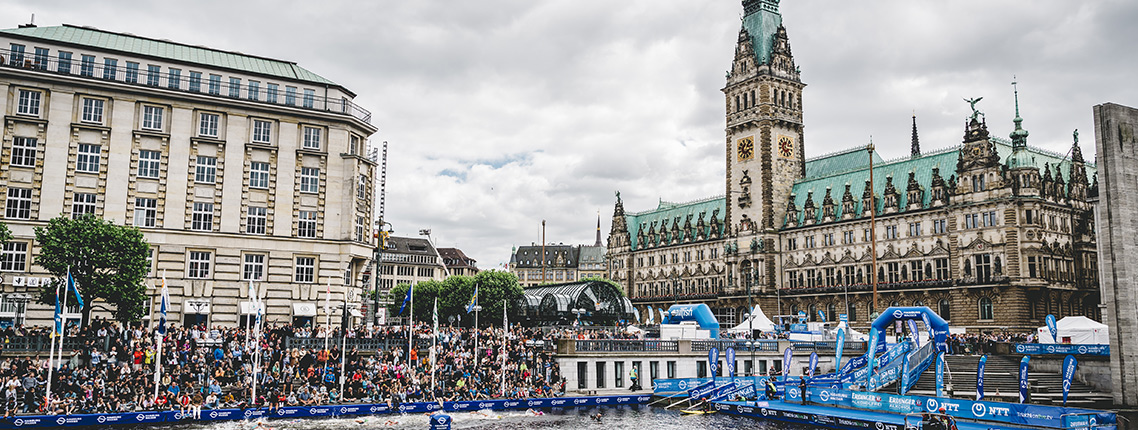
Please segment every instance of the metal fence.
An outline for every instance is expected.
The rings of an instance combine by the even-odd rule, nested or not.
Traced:
[[[576,351],[581,352],[679,352],[678,341],[664,340],[576,340]]]
[[[727,348],[732,347],[737,351],[755,351],[778,352],[779,340],[761,339],[759,340],[696,340],[692,341],[692,351],[709,351],[711,347],[715,347],[724,352]]]

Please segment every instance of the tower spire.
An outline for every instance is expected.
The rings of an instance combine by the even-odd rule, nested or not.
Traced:
[[[914,111],[912,118],[912,126],[911,149],[911,156],[914,157],[921,155],[918,133],[916,122],[916,117]]]
[[[1020,115],[1018,103],[1018,87],[1013,74],[1013,85],[1015,104],[1015,116],[1013,120],[1015,126],[1015,130],[1009,134],[1010,139],[1011,137],[1013,149],[1026,147],[1026,141],[1029,134],[1028,131],[1022,128],[1022,122],[1023,120]]]
[[[601,223],[600,212],[598,209],[597,214],[596,240],[594,246],[598,247],[602,246],[601,237]]]

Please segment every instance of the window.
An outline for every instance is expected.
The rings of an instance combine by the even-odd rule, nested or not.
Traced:
[[[164,107],[145,105],[143,108],[143,113],[142,128],[150,130],[163,130],[163,121]]]
[[[10,64],[14,66],[21,66],[24,58],[25,46],[20,44],[16,44],[12,43],[11,46],[10,60]]]
[[[933,234],[947,234],[947,219],[939,219],[933,221]]]
[[[921,236],[921,225],[920,221],[915,223],[909,223],[909,236],[914,237]]]
[[[316,211],[299,211],[298,230],[297,236],[305,238],[316,238]]]
[[[205,202],[194,202],[193,205],[191,229],[198,231],[212,231],[213,227],[212,222],[214,213],[214,204]]]
[[[266,233],[267,208],[263,207],[249,207],[247,213],[247,233],[262,235]]]
[[[147,72],[147,85],[154,87],[159,86],[161,67],[157,65],[148,65]]]
[[[35,50],[34,61],[35,67],[41,70],[46,70],[48,61],[49,51],[47,48],[36,47]]]
[[[365,218],[361,216],[356,216],[356,241],[361,242],[366,242],[366,223]]]
[[[156,204],[157,200],[152,198],[136,198],[134,213],[134,225],[137,227],[156,227]]]
[[[236,77],[231,77],[229,80],[229,97],[235,98],[239,98],[240,96],[241,83],[241,79]]]
[[[180,90],[180,79],[181,71],[180,69],[170,68],[169,70],[168,68],[167,86],[169,89]]]
[[[250,181],[249,185],[251,188],[268,189],[269,169],[269,164],[265,162],[251,162],[250,167]]]
[[[310,89],[304,89],[303,103],[303,107],[308,108],[314,108],[314,100],[315,94],[314,90]]]
[[[14,137],[10,163],[11,166],[24,167],[34,167],[36,162],[37,154],[37,139],[28,137]]]
[[[983,320],[992,320],[994,319],[992,302],[990,298],[984,297],[979,299],[978,307],[979,315],[978,319]]]
[[[112,80],[116,79],[117,75],[117,59],[105,58],[104,61],[103,79]]]
[[[605,374],[606,362],[600,361],[596,363],[596,368],[597,372],[596,379],[596,388],[605,388]]]
[[[303,149],[308,149],[319,150],[321,147],[321,135],[322,129],[314,127],[304,127],[303,134]]]
[[[252,141],[256,143],[271,143],[271,138],[272,122],[264,120],[259,120],[253,119],[253,130]]]
[[[278,96],[279,88],[278,84],[268,83],[266,87],[266,101],[274,104],[278,102]]]
[[[843,244],[851,244],[855,243],[856,239],[855,240],[854,230],[851,230],[843,232]]]
[[[35,116],[39,116],[41,111],[41,105],[42,93],[39,91],[20,89],[18,92],[17,114]]]
[[[133,84],[138,82],[139,70],[139,63],[127,61],[126,66],[125,77],[124,81]]]
[[[950,276],[948,264],[948,258],[938,258],[934,260],[935,267],[936,279],[941,280],[949,279]]]
[[[80,74],[86,77],[90,77],[94,76],[94,63],[95,57],[90,55],[82,55],[81,61],[81,65]]]
[[[160,159],[161,155],[159,151],[144,150],[140,150],[139,154],[138,169],[137,177],[157,179],[159,177]]]
[[[787,241],[787,249],[790,250],[796,250],[798,246],[797,245],[797,238],[788,238]]]
[[[294,281],[297,283],[313,283],[314,281],[315,257],[296,257],[295,272],[295,276]]]
[[[587,389],[587,375],[588,363],[583,361],[577,363],[577,371],[578,389]]]
[[[102,124],[103,120],[104,108],[105,100],[92,98],[82,98],[82,112],[81,121],[89,123]]]
[[[5,217],[9,219],[30,219],[30,212],[32,196],[32,190],[29,188],[22,188],[8,187],[7,196],[5,207]]]
[[[996,211],[990,211],[988,212],[982,212],[982,217],[983,227],[998,226],[996,215]]]
[[[317,193],[319,190],[319,168],[314,168],[302,167],[301,172],[301,176],[300,191],[307,193]]]
[[[73,219],[77,219],[88,215],[92,216],[95,215],[96,205],[96,195],[92,193],[76,193],[73,195],[72,216]]]
[[[297,88],[290,86],[286,86],[285,100],[285,104],[291,106],[295,106],[296,100]]]
[[[242,273],[242,280],[262,280],[265,272],[265,254],[245,254]]]
[[[1025,210],[1025,224],[1030,225],[1034,224],[1034,211],[1030,209],[1026,209],[1028,210]]]
[[[357,198],[364,201],[367,197],[368,185],[368,177],[365,175],[360,175],[357,187]]]
[[[248,83],[247,92],[247,98],[250,100],[257,101],[259,98],[259,92],[260,86],[259,88],[260,83],[258,81],[254,81],[250,80]]]
[[[24,272],[27,268],[27,260],[28,242],[17,242],[13,241],[4,244],[0,253],[0,271],[9,272]]]
[[[349,153],[354,155],[359,154],[360,137],[353,134],[350,137],[350,142]]]
[[[58,52],[58,58],[57,71],[62,74],[71,74],[71,69],[72,53],[68,52]]]
[[[1036,260],[1036,256],[1028,256],[1027,259],[1028,272],[1030,278],[1037,278],[1038,269]]]
[[[202,72],[197,72],[191,71],[189,74],[189,91],[194,92],[201,92]]]
[[[210,276],[211,257],[213,253],[206,251],[190,251],[187,277],[197,279],[204,279]]]
[[[991,254],[978,254],[974,255],[974,259],[976,271],[976,277],[979,282],[986,282],[990,280],[992,272],[991,258]]]
[[[200,113],[199,130],[199,135],[207,137],[219,137],[218,131],[220,116],[221,115],[209,113]]]
[[[823,242],[824,246],[831,246],[835,244],[834,239],[833,233],[827,233],[822,235],[823,237]]]
[[[77,172],[92,173],[99,173],[100,169],[101,145],[80,143],[78,146],[78,151],[76,169]]]
[[[197,158],[195,180],[195,182],[202,183],[215,183],[216,179],[216,165],[217,161],[216,157],[204,156],[199,155]]]
[[[208,93],[211,95],[220,95],[221,76],[214,74],[209,75],[208,88]]]
[[[965,224],[965,228],[968,229],[978,228],[979,224],[979,214],[972,213],[974,214],[965,214],[964,216]]]

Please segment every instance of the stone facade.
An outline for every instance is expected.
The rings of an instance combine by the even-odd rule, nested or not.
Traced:
[[[1017,106],[1009,140],[989,135],[986,117],[974,108],[966,119],[962,143],[922,154],[914,116],[911,155],[886,162],[871,148],[860,147],[808,159],[803,157],[802,83],[774,0],[744,0],[745,14],[726,88],[726,195],[682,204],[662,203],[654,210],[627,214],[618,195],[608,244],[609,276],[623,285],[642,313],[674,303],[704,302],[710,305],[722,323],[735,323],[755,303],[771,316],[806,312],[812,320],[838,321],[838,314],[849,314],[853,326],[866,326],[873,311],[893,305],[927,305],[942,314],[952,325],[977,330],[1030,330],[1041,325],[1046,314],[1099,316],[1094,223],[1086,198],[1096,166],[1083,160],[1076,133],[1069,156],[1029,147]],[[873,308],[875,276],[878,305]]]
[[[1132,197],[1138,194],[1138,182],[1134,176],[1138,169],[1138,155],[1133,151],[1138,142],[1138,109],[1108,103],[1093,108],[1097,152],[1103,161],[1100,165],[1102,176],[1101,188],[1092,190],[1092,198],[1096,203],[1096,216],[1099,228],[1099,258],[1106,323],[1110,326],[1111,378],[1115,403],[1131,407],[1138,406],[1138,314],[1138,293],[1134,271],[1128,264],[1138,259],[1138,202]]]
[[[327,289],[333,302],[358,302],[363,287],[361,274],[373,256],[372,220],[376,163],[366,152],[366,139],[376,131],[367,112],[352,103],[353,92],[289,62],[74,26],[25,28],[0,30],[0,110],[4,115],[0,161],[0,192],[6,197],[4,219],[17,239],[3,249],[0,323],[48,324],[53,316],[50,307],[27,302],[47,276],[35,263],[34,228],[59,215],[91,215],[139,227],[153,248],[149,290],[165,276],[172,295],[171,321],[237,325],[250,310],[247,284],[253,280],[264,300],[268,323],[308,323],[320,313]]]

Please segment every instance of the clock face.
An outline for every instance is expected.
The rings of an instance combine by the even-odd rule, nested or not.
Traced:
[[[739,161],[749,160],[754,158],[754,136],[749,136],[739,139],[737,142],[737,156]]]
[[[779,136],[778,145],[778,151],[780,156],[785,158],[789,158],[793,157],[794,153],[794,145],[793,138],[788,136]]]

